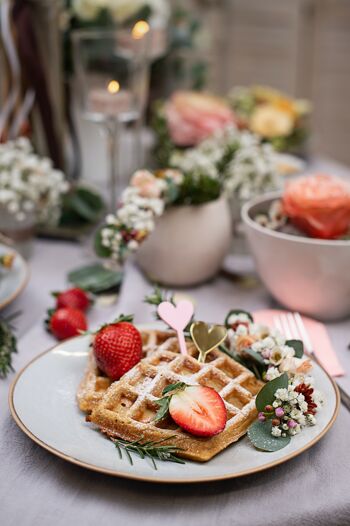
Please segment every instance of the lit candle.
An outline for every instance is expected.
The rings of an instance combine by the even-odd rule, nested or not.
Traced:
[[[115,80],[111,80],[107,85],[107,89],[103,88],[92,88],[88,94],[88,108],[90,112],[103,114],[111,116],[121,113],[129,111],[132,103],[132,95],[130,91],[120,88],[119,82]]]

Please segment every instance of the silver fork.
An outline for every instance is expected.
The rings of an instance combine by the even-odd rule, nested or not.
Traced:
[[[290,313],[288,313],[279,315],[274,317],[274,326],[288,338],[286,339],[297,339],[302,340],[304,344],[305,354],[313,359],[317,364],[322,366],[319,361],[313,349],[313,346],[302,318],[298,312]],[[350,397],[337,382],[335,382],[339,391],[342,404],[350,411]]]

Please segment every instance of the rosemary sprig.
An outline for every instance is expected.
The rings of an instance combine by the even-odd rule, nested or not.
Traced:
[[[4,318],[0,319],[0,378],[6,378],[9,372],[14,370],[12,365],[12,361],[13,353],[17,352],[17,343],[16,338],[13,332],[13,328],[10,322],[20,313],[14,313],[12,316],[5,319]]]
[[[144,297],[144,302],[148,304],[153,306],[158,307],[159,304],[165,301],[168,301],[174,304],[174,294],[163,290],[158,286],[155,286],[155,287],[151,294],[147,296]],[[156,319],[160,319],[158,315],[157,310],[155,310],[155,317]]]
[[[147,441],[143,442],[136,440],[131,442],[118,438],[113,441],[118,451],[120,459],[122,459],[122,451],[123,449],[131,465],[133,465],[133,461],[131,453],[135,453],[139,455],[141,459],[148,458],[150,459],[155,470],[157,470],[156,460],[168,461],[180,464],[185,464],[185,461],[178,457],[177,454],[182,449],[172,445],[161,445],[164,441],[169,440],[175,436],[176,435],[156,441]]]

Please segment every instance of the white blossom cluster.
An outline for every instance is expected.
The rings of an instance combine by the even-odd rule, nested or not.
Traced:
[[[137,250],[141,241],[147,237],[153,230],[155,226],[155,219],[163,214],[165,204],[163,199],[157,198],[141,197],[139,188],[129,186],[125,189],[122,195],[120,206],[115,215],[111,214],[107,216],[105,225],[101,232],[101,245],[109,250],[111,258],[118,261],[123,261],[128,254]]]
[[[198,145],[183,152],[177,151],[173,154],[170,160],[171,165],[195,177],[205,175],[211,178],[221,180],[224,192],[229,196],[235,197],[241,200],[246,200],[261,193],[279,188],[281,184],[281,175],[277,168],[275,153],[271,145],[262,143],[259,137],[247,131],[240,131],[235,127],[231,125],[227,127],[217,131]],[[229,151],[233,155],[228,155]]]
[[[25,220],[28,215],[34,215],[39,223],[49,222],[56,223],[59,217],[62,195],[68,191],[69,186],[62,172],[53,168],[51,160],[47,158],[37,156],[27,138],[20,138],[0,145],[0,206],[5,207],[9,213],[19,221]]]
[[[271,329],[266,326],[252,322],[244,312],[230,317],[229,322],[235,329],[228,329],[228,338],[230,350],[240,353],[244,353],[244,347],[249,347],[254,351],[260,354],[267,368],[265,375],[265,380],[270,381],[278,377],[285,372],[292,374],[299,372],[306,373],[310,367],[310,361],[306,358],[297,358],[293,347],[286,345],[286,339],[284,335],[276,329]]]
[[[109,12],[116,23],[124,23],[134,16],[144,8],[146,7],[150,8],[152,20],[167,20],[169,16],[170,12],[169,2],[166,0],[73,0],[72,5],[72,9],[75,15],[82,20],[89,21],[94,20],[100,14],[101,10],[106,10]]]
[[[295,389],[298,385],[304,382],[304,377],[297,376],[292,379],[287,388],[283,388],[277,389],[274,395],[275,399],[272,405],[275,411],[281,411],[278,425],[272,425],[271,434],[276,437],[285,436],[289,435],[293,436],[300,433],[304,427],[316,425],[317,421],[316,417],[312,414],[308,412],[308,406],[304,394],[297,392]],[[312,394],[312,399],[317,405],[318,410],[322,406],[324,402],[320,392],[314,391]]]

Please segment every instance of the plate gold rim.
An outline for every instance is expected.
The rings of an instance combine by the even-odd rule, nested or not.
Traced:
[[[1,303],[0,304],[0,310],[1,310],[10,304],[20,295],[27,285],[29,281],[30,275],[29,265],[28,264],[20,253],[15,250],[11,248],[9,248],[11,251],[15,253],[15,257],[20,260],[25,273],[22,281],[16,290],[5,300]]]
[[[39,354],[20,370],[12,382],[9,390],[8,401],[11,414],[18,427],[30,438],[39,445],[56,456],[76,465],[83,467],[92,471],[128,479],[156,483],[179,484],[184,484],[210,482],[238,478],[264,471],[288,461],[303,453],[317,443],[330,429],[333,425],[339,413],[340,405],[340,396],[338,388],[334,380],[322,366],[317,364],[321,368],[328,378],[334,390],[336,398],[335,408],[332,417],[326,426],[316,437],[303,447],[278,460],[273,461],[258,467],[244,470],[237,473],[209,477],[197,478],[193,479],[189,478],[176,479],[148,477],[130,473],[120,472],[116,470],[111,470],[81,461],[64,453],[44,442],[30,431],[21,420],[17,413],[14,403],[14,393],[18,381],[27,368],[33,363],[45,355],[53,351],[73,338],[64,341]],[[77,338],[82,338],[85,336],[81,336]]]

